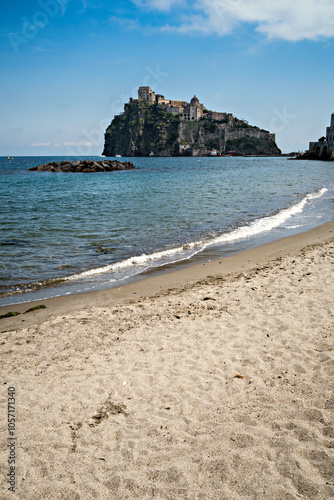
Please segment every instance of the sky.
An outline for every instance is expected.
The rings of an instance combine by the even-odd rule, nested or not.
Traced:
[[[1,79],[0,106],[0,155],[23,156],[101,155],[103,148],[104,132],[114,116],[122,111],[130,97],[136,98],[139,85],[149,85],[156,92],[172,99],[189,101],[195,93],[207,109],[229,113],[276,134],[276,142],[283,152],[306,150],[309,143],[324,135],[334,109],[334,0],[195,0],[12,0],[1,3],[0,50]]]

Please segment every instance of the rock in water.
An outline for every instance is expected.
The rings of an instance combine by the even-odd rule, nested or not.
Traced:
[[[50,163],[30,168],[29,170],[34,171],[62,172],[82,172],[86,173],[101,172],[107,172],[123,170],[131,170],[137,168],[130,162],[125,162],[123,163],[117,160],[113,160],[93,161],[95,160],[72,161],[64,160],[59,163],[54,161]]]

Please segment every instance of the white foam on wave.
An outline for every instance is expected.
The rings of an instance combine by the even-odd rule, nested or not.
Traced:
[[[293,216],[302,212],[306,204],[310,204],[312,199],[320,198],[327,190],[325,187],[317,192],[309,194],[298,203],[273,215],[259,219],[251,223],[250,225],[238,228],[228,233],[226,233],[214,239],[211,243],[219,243],[228,242],[251,237],[261,233],[269,231],[283,224]]]
[[[116,281],[120,279],[125,279],[152,267],[156,267],[165,264],[171,264],[181,260],[187,260],[206,248],[211,245],[235,241],[252,237],[264,232],[267,232],[283,224],[293,216],[303,211],[304,207],[314,199],[321,197],[328,191],[325,187],[315,193],[311,193],[307,195],[298,203],[273,215],[256,220],[247,226],[243,226],[206,241],[197,241],[174,248],[160,251],[154,253],[131,257],[122,261],[86,271],[65,278],[66,281],[73,281],[85,278],[91,278],[99,274],[114,273],[120,273],[126,269],[131,270],[126,276],[118,277],[109,281]]]
[[[145,265],[150,268],[150,263],[155,263],[161,259],[168,259],[168,257],[179,256],[183,255],[189,250],[194,249],[203,243],[201,242],[197,242],[184,245],[176,248],[163,251],[156,252],[151,254],[143,254],[139,256],[131,257],[123,261],[108,265],[98,268],[93,269],[65,278],[68,280],[72,280],[91,276],[102,273],[106,273],[114,271],[119,271],[125,268],[135,266],[141,266]],[[201,249],[197,249],[193,251],[192,256]]]

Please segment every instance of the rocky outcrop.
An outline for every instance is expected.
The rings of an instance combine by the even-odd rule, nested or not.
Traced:
[[[144,101],[139,102],[127,107],[124,113],[115,117],[106,131],[105,136],[104,156],[114,156],[118,154],[129,157],[136,156],[170,156],[178,154],[178,131],[180,119],[172,114],[165,111],[158,106],[150,104]]]
[[[238,155],[280,155],[281,153],[275,142],[275,135],[269,132],[250,125],[246,122],[229,115],[229,119],[222,121],[216,121],[204,116],[198,121],[181,121],[178,116],[166,111],[156,104],[151,104],[145,101],[136,101],[125,106],[124,113],[115,117],[107,129],[105,135],[105,143],[103,155],[108,156],[114,156],[118,154],[126,156],[208,156],[213,148],[220,152],[231,151]]]
[[[62,172],[82,172],[86,173],[99,172],[106,172],[124,170],[135,169],[134,165],[130,162],[121,162],[117,160],[111,160],[96,161],[92,160],[74,161],[70,161],[64,160],[59,163],[54,161],[50,163],[31,168],[28,170],[37,171]]]
[[[204,120],[196,122],[181,122],[179,129],[179,154],[187,156],[207,156],[213,149],[222,153],[232,151],[236,155],[243,155],[276,156],[281,154],[281,150],[277,146],[275,142],[275,136],[267,131],[262,130],[257,127],[253,127],[245,124],[241,127],[239,119],[235,119],[235,121],[225,124]]]
[[[295,157],[289,159],[294,160],[315,160],[330,161],[334,161],[334,153],[328,153],[326,150],[324,153],[320,154],[316,154],[315,152],[311,152],[307,150],[308,151],[306,151],[302,153],[298,153]]]

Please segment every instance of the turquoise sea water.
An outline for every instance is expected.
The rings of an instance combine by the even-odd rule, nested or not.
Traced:
[[[138,169],[134,171],[86,174],[70,173],[29,172],[27,168],[54,160],[61,161],[64,157],[21,157],[10,160],[0,157],[0,305],[115,286],[150,269],[184,260],[191,261],[218,257],[314,227],[333,219],[334,163],[292,160],[284,158],[122,158],[132,161]]]

